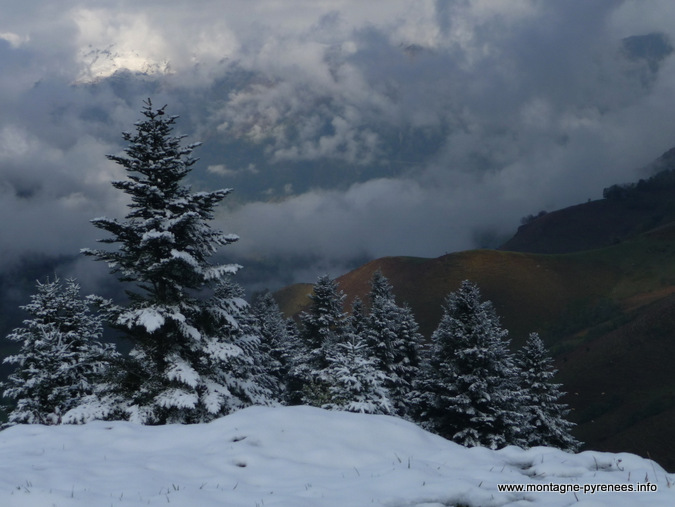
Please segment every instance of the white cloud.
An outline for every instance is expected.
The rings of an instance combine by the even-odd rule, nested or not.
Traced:
[[[451,251],[471,248],[475,244],[475,228],[481,228],[488,218],[496,233],[505,233],[512,224],[500,218],[506,213],[504,207],[496,208],[485,205],[499,196],[499,181],[483,187],[476,182],[473,186],[428,188],[410,179],[378,179],[351,186],[346,192],[328,191],[313,191],[275,203],[250,203],[230,214],[224,214],[220,219],[241,236],[236,251],[241,255],[292,256],[310,252],[327,261],[345,262],[354,257],[373,258],[392,255],[435,256]]]
[[[168,72],[169,68],[169,49],[166,41],[156,28],[149,23],[148,15],[144,13],[133,13],[117,12],[110,9],[93,9],[81,8],[72,13],[78,28],[79,59],[83,69],[76,81],[85,82],[108,77],[120,70],[128,70],[133,72],[154,73]]]
[[[236,174],[236,171],[229,169],[223,164],[218,164],[216,165],[211,165],[207,167],[207,171],[214,174],[221,176],[226,176]]]
[[[22,36],[12,32],[2,32],[0,35],[0,39],[6,40],[14,48],[19,47],[30,39],[26,36]]]

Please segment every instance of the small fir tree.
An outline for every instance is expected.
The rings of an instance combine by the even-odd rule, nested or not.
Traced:
[[[348,318],[349,327],[350,333],[365,339],[368,324],[363,302],[357,295],[352,302],[352,309],[351,314]]]
[[[7,338],[21,344],[19,353],[5,358],[3,362],[16,365],[15,371],[10,375],[5,385],[4,396],[16,401],[16,406],[9,412],[9,424],[21,423],[58,424],[62,422],[87,422],[93,414],[84,412],[75,419],[69,415],[104,389],[106,374],[119,357],[112,344],[101,344],[102,326],[99,316],[91,312],[87,301],[81,298],[79,285],[72,279],[66,280],[65,285],[56,277],[53,282],[37,283],[37,293],[32,296],[29,304],[21,307],[33,318],[24,321],[24,327],[15,329]]]
[[[220,398],[212,393],[227,389],[217,384],[227,363],[227,354],[211,349],[225,347],[210,334],[215,327],[207,301],[198,297],[203,290],[213,288],[225,276],[236,273],[240,266],[232,264],[213,265],[208,261],[217,248],[237,241],[237,236],[211,229],[208,223],[214,216],[214,209],[229,193],[230,189],[192,193],[183,181],[197,160],[191,156],[198,143],[182,146],[183,137],[172,134],[177,117],[165,114],[165,107],[155,109],[149,99],[142,111],[144,119],[136,123],[135,133],[125,132],[122,137],[128,144],[124,156],[108,156],[127,171],[127,179],[113,182],[113,186],[131,197],[130,212],[123,221],[105,218],[91,220],[95,226],[109,233],[111,237],[100,240],[104,244],[119,244],[119,249],[82,250],[84,254],[106,262],[122,281],[134,283],[136,289],[128,291],[130,303],[125,307],[107,309],[111,324],[124,332],[133,344],[127,367],[127,374],[120,387],[126,400],[122,409],[128,418],[143,423],[189,422],[204,420],[226,414],[230,404],[213,401]],[[213,359],[223,356],[223,363]]]
[[[432,430],[465,446],[484,446],[495,449],[510,445],[522,445],[522,432],[526,430],[521,412],[521,397],[518,388],[518,371],[509,350],[506,331],[500,327],[498,318],[490,301],[482,301],[478,286],[465,280],[458,291],[450,294],[445,300],[443,316],[436,331],[432,334],[432,346],[426,379],[422,383],[424,395],[422,416]]]
[[[257,295],[253,300],[251,307],[253,314],[256,319],[261,338],[261,346],[269,361],[267,368],[268,374],[275,378],[279,389],[276,395],[276,399],[282,399],[285,395],[285,387],[294,350],[296,346],[297,332],[294,332],[280,310],[278,305],[271,292],[266,291]]]
[[[524,436],[527,447],[540,446],[549,446],[571,451],[577,451],[581,444],[570,434],[574,424],[565,418],[569,413],[568,406],[559,400],[565,395],[561,390],[561,384],[553,383],[553,378],[556,372],[553,366],[553,361],[537,333],[531,333],[523,347],[516,355],[516,362],[521,372],[521,382],[524,394],[523,409],[526,419],[526,427],[530,430]]]
[[[209,308],[211,316],[210,321],[216,324],[215,330],[209,334],[209,345],[205,350],[212,365],[205,370],[216,372],[213,398],[218,400],[217,404],[225,406],[224,412],[229,413],[237,409],[252,405],[267,405],[274,404],[281,390],[278,380],[270,372],[277,366],[268,350],[262,346],[261,333],[251,307],[244,299],[244,289],[230,277],[225,277],[217,286]]]
[[[325,372],[325,378],[329,388],[329,402],[322,406],[327,409],[372,414],[391,414],[393,409],[385,384],[387,377],[376,368],[376,361],[368,355],[368,349],[364,341],[356,333],[349,333],[344,342],[338,344],[333,354],[329,356],[329,365]]]
[[[400,417],[410,417],[410,395],[420,367],[419,346],[423,339],[418,330],[418,326],[409,307],[397,305],[392,288],[385,276],[379,270],[374,273],[371,283],[369,317],[365,320],[364,333],[367,344],[376,362],[377,368],[387,377],[386,386],[390,392],[395,411]]]
[[[304,351],[295,359],[291,374],[295,383],[302,392],[292,396],[301,403],[317,406],[321,406],[329,402],[328,383],[326,375],[326,370],[330,365],[329,357],[334,354],[338,343],[344,343],[348,328],[348,319],[343,307],[345,297],[344,293],[339,290],[337,282],[326,275],[318,278],[310,295],[311,305],[310,309],[299,316],[302,325],[301,336]]]
[[[300,332],[296,323],[292,318],[286,319],[286,331],[288,339],[287,344],[287,350],[285,354],[288,359],[285,375],[285,392],[283,396],[283,402],[288,405],[302,405],[305,401],[304,390],[305,384],[308,378],[308,368],[303,362],[308,356],[308,350],[300,336]]]

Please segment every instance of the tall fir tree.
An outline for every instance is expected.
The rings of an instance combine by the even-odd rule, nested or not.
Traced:
[[[295,358],[291,373],[294,392],[291,396],[295,403],[321,406],[329,402],[329,383],[326,371],[330,364],[329,358],[336,350],[338,344],[344,342],[348,329],[348,317],[344,309],[345,294],[338,288],[338,283],[327,275],[320,276],[313,287],[313,292],[309,295],[311,302],[309,310],[300,314],[301,330],[300,335],[303,346],[301,353]]]
[[[365,322],[364,336],[374,358],[376,366],[387,378],[385,385],[389,391],[395,411],[399,416],[410,417],[410,396],[415,380],[419,374],[420,362],[419,348],[423,337],[418,331],[418,326],[410,308],[406,306],[400,306],[396,303],[392,286],[379,269],[374,274],[371,281],[370,302],[370,312]]]
[[[467,446],[483,446],[495,449],[510,445],[522,445],[525,428],[522,413],[522,397],[518,387],[519,373],[509,349],[506,330],[501,328],[498,317],[490,301],[482,301],[478,287],[469,281],[464,281],[459,290],[450,294],[444,302],[443,315],[438,327],[432,336],[432,345],[426,379],[422,383],[424,397],[422,418],[430,428],[445,437]]]
[[[65,285],[56,277],[53,282],[37,283],[37,293],[32,296],[29,304],[21,307],[33,318],[23,321],[24,327],[16,328],[7,338],[21,344],[19,353],[5,358],[3,362],[16,365],[14,372],[10,374],[5,385],[4,396],[16,400],[16,405],[9,413],[9,424],[24,423],[57,424],[64,422],[86,422],[94,415],[89,412],[82,412],[75,418],[70,415],[91,397],[96,396],[104,389],[107,372],[120,358],[113,345],[101,343],[102,323],[98,315],[90,311],[88,302],[80,297],[80,288],[74,279],[66,280]]]
[[[230,189],[193,193],[183,181],[196,161],[191,155],[199,143],[182,146],[183,137],[172,134],[177,117],[165,114],[165,107],[155,109],[149,99],[141,112],[145,118],[135,124],[135,132],[124,132],[123,137],[128,144],[124,151],[126,156],[109,155],[109,159],[122,166],[127,171],[127,179],[113,182],[113,186],[131,197],[130,211],[123,221],[107,218],[95,218],[91,223],[112,235],[100,242],[110,245],[119,244],[117,249],[83,249],[84,254],[106,262],[122,281],[133,283],[136,287],[128,292],[128,306],[109,310],[110,324],[124,331],[133,344],[126,375],[122,386],[126,400],[122,410],[132,420],[150,424],[202,421],[226,414],[236,403],[226,400],[228,390],[221,390],[221,396],[212,396],[223,370],[227,366],[231,344],[217,340],[208,301],[199,297],[204,289],[213,288],[223,277],[236,273],[240,266],[233,264],[211,264],[210,258],[218,248],[235,242],[239,237],[212,229],[208,224],[214,217],[214,208],[230,193]]]
[[[574,424],[565,418],[570,411],[566,404],[560,401],[564,394],[561,390],[561,384],[553,383],[553,378],[556,372],[553,366],[553,360],[549,355],[542,340],[537,333],[531,333],[526,342],[516,355],[516,363],[520,370],[522,389],[524,394],[523,409],[526,419],[526,426],[529,430],[525,436],[525,445],[529,447],[538,446],[546,446],[555,447],[569,451],[577,451],[581,444],[571,433]]]
[[[288,350],[284,353],[287,358],[287,363],[284,369],[285,373],[284,392],[282,400],[284,404],[291,405],[300,405],[306,402],[304,390],[306,381],[308,380],[308,368],[303,362],[308,356],[308,350],[300,336],[300,331],[297,323],[291,318],[286,319],[286,332],[288,339],[286,343]]]
[[[370,309],[365,331],[368,345],[377,361],[377,367],[388,374],[394,362],[394,343],[397,339],[394,318],[396,308],[392,287],[379,269],[373,275],[371,282],[371,290],[369,295]]]
[[[343,341],[343,337],[347,333],[348,317],[344,309],[345,294],[339,288],[338,283],[326,274],[318,278],[309,297],[311,301],[310,310],[299,315],[302,326],[301,337],[309,351],[311,365],[318,369],[324,368],[328,365],[327,357],[337,344]]]

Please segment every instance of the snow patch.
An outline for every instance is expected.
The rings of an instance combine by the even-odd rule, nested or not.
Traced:
[[[413,424],[393,417],[327,411],[309,407],[251,407],[207,424],[146,426],[125,422],[94,422],[80,426],[18,425],[0,432],[0,454],[8,465],[0,476],[0,505],[67,505],[71,507],[167,505],[214,507],[288,506],[301,507],[334,507],[376,505],[413,507],[460,505],[554,507],[579,505],[672,507],[675,503],[675,478],[653,462],[631,454],[591,452],[572,454],[545,447],[524,450],[511,446],[496,452],[485,448],[465,448],[424,431]],[[599,492],[594,494],[546,492],[530,493],[499,492],[498,484],[612,484],[633,485],[648,481],[659,489],[655,492]]]

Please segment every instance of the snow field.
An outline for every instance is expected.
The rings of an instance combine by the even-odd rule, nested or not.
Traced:
[[[4,464],[0,482],[0,505],[11,507],[43,506],[75,507],[165,505],[175,506],[282,507],[352,507],[378,505],[390,507],[491,506],[595,506],[632,507],[636,505],[675,506],[675,478],[653,462],[634,455],[587,452],[572,454],[545,447],[524,450],[512,446],[498,451],[481,448],[464,448],[394,417],[327,411],[310,407],[251,407],[207,424],[189,425],[144,426],[125,422],[93,422],[82,426],[68,425],[57,426],[19,425],[0,432],[0,454]],[[659,485],[656,493],[507,493],[498,491],[497,484],[557,483],[562,484],[633,484],[647,481]]]

